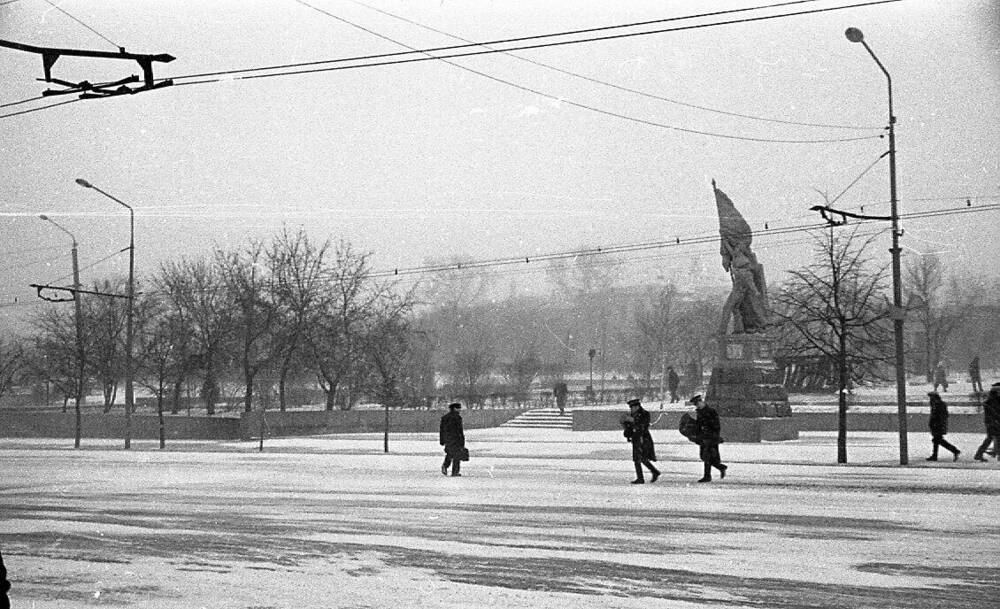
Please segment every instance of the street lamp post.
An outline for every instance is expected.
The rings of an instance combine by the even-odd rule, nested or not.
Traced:
[[[134,312],[134,211],[132,207],[122,201],[81,178],[77,178],[74,182],[83,187],[95,190],[101,194],[128,209],[130,213],[129,271],[127,294],[128,304],[126,330],[126,362],[125,397],[126,403],[125,408],[126,414],[125,437],[125,448],[129,450],[131,443],[131,418],[134,407],[133,378],[133,334]]]
[[[887,78],[889,122],[888,126],[889,142],[889,169],[891,209],[890,214],[892,238],[892,247],[890,251],[892,256],[893,305],[892,317],[894,328],[899,438],[900,464],[905,466],[908,462],[904,346],[904,311],[902,305],[902,298],[898,216],[894,126],[896,121],[893,111],[892,84],[891,76],[864,39],[863,34],[859,29],[852,27],[845,31],[846,38],[853,43],[861,43]]]
[[[82,425],[81,406],[84,382],[84,353],[82,331],[81,296],[80,290],[81,286],[79,276],[77,241],[72,233],[49,217],[43,214],[39,216],[42,220],[49,222],[70,236],[72,240],[72,247],[71,252],[73,279],[73,297],[75,308],[75,324],[78,371],[75,400],[75,430],[74,447],[79,448],[81,443]]]

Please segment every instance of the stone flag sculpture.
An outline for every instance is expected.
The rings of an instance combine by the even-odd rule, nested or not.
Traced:
[[[721,242],[720,249],[723,268],[730,273],[733,285],[732,290],[724,305],[719,334],[723,336],[728,333],[729,322],[732,318],[732,334],[746,334],[763,333],[767,323],[767,291],[763,268],[750,248],[752,241],[752,230],[727,195],[717,188],[714,179],[712,182],[719,218]]]

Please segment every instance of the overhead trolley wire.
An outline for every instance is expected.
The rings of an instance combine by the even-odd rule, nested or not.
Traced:
[[[78,102],[83,101],[82,99],[78,98],[29,109],[13,112],[6,114],[0,114],[0,119],[7,118],[53,108],[56,107]]]
[[[570,100],[564,97],[552,95],[539,90],[488,74],[448,60],[453,57],[460,57],[466,55],[435,56],[430,54],[431,50],[420,50],[338,16],[300,0],[295,1],[325,15],[368,33],[408,49],[411,51],[381,55],[394,56],[412,53],[423,53],[425,57],[397,61],[319,69],[313,71],[326,71],[402,63],[408,63],[412,61],[437,59],[458,68],[494,81],[575,107],[604,115],[645,125],[687,133],[727,139],[768,143],[811,144],[845,142],[881,138],[882,134],[876,135],[846,138],[792,139],[753,137],[686,128],[621,114]],[[301,73],[297,72],[270,74],[240,77],[240,79],[250,79]],[[505,52],[505,50],[490,49],[490,52]],[[470,46],[484,46],[491,43],[474,44]],[[458,49],[471,45],[458,45]],[[692,17],[672,18],[681,19]]]
[[[797,126],[801,126],[853,130],[865,130],[882,129],[880,127],[804,122],[739,113],[682,101],[654,94],[587,76],[509,52],[509,56],[524,62],[579,79],[656,100],[705,111],[739,118]],[[471,44],[477,44],[472,41],[375,7],[356,0],[348,0],[354,4],[432,32]],[[703,15],[715,15],[724,13],[748,11],[800,3],[804,1],[812,2],[817,0],[799,0],[799,1],[709,13]],[[295,0],[300,3],[315,8],[300,0]],[[696,18],[702,15],[674,19]]]
[[[425,265],[400,269],[389,269],[370,273],[371,277],[378,277],[450,271],[466,269],[505,266],[542,261],[647,250],[713,242],[719,240],[719,234],[712,234],[686,238],[676,237],[664,240],[605,247],[598,247],[564,252],[491,259],[461,263]],[[1000,204],[991,204],[983,206],[926,211],[899,215],[900,220],[962,214],[987,211],[1000,211]],[[777,235],[828,228],[828,223],[818,223],[752,231],[747,234],[755,236]],[[868,224],[879,220],[858,220],[850,224]]]
[[[518,42],[630,27],[694,18],[699,16],[685,16],[628,24],[513,38],[396,52],[265,66],[172,76],[168,77],[174,81],[215,76],[231,76],[237,74],[349,62],[391,58],[419,53],[424,54],[477,47],[487,47]],[[734,20],[604,36],[565,41],[550,42],[502,49],[489,48],[462,54],[420,57],[400,61],[366,64],[367,67],[490,54],[529,49],[569,45],[680,31],[817,13],[898,2],[903,0],[870,0],[857,4]],[[344,68],[335,67],[287,72],[273,75],[260,75],[256,77],[280,76],[328,71]],[[199,81],[201,82],[219,82],[220,80]],[[817,0],[798,0],[803,3]],[[321,10],[311,6],[315,10]]]
[[[95,29],[82,21],[62,8],[62,7],[50,0],[45,0],[48,4],[71,19],[84,27],[104,40],[123,52],[124,52],[124,47],[122,47],[99,32]]]
[[[461,263],[423,265],[415,267],[386,269],[367,273],[367,277],[373,278],[396,277],[403,278],[407,276],[452,271],[481,270],[489,268],[505,267],[510,271],[514,270],[515,265],[602,255],[639,252],[649,250],[691,246],[718,242],[720,236],[716,233],[691,237],[674,237],[669,239],[605,247],[598,247],[543,254],[491,259]],[[1000,203],[981,206],[936,210],[899,215],[901,220],[914,219],[988,211],[1000,211]],[[749,235],[763,237],[827,229],[831,227],[826,222],[760,230],[750,230]],[[209,293],[226,289],[220,286],[201,290],[194,290],[187,293]],[[851,225],[869,224],[881,221],[873,220],[858,220]],[[320,273],[323,278],[331,279],[336,275],[331,271]],[[150,295],[164,295],[164,291],[150,290],[143,293]],[[778,242],[778,245],[792,244],[799,241]],[[867,234],[877,234],[886,230],[877,230]],[[117,252],[98,262],[105,260],[121,252]],[[772,247],[762,243],[762,247]],[[92,263],[88,268],[98,263]]]

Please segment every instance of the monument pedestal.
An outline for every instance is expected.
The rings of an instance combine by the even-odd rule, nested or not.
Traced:
[[[723,439],[733,442],[751,442],[792,440],[798,438],[798,431],[792,420],[787,391],[782,383],[782,375],[772,357],[773,341],[764,334],[735,334],[723,337],[720,362],[712,371],[710,382],[705,398],[706,403],[716,410],[720,417]]]

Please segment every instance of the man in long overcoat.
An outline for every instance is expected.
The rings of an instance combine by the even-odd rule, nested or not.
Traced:
[[[462,418],[458,411],[463,407],[458,402],[449,404],[449,412],[441,417],[439,440],[445,451],[445,458],[441,468],[441,473],[447,476],[450,465],[452,476],[460,476],[460,465],[465,449],[465,442]]]
[[[929,461],[937,461],[938,457],[939,446],[949,450],[953,455],[953,460],[957,461],[961,451],[954,446],[943,437],[947,434],[948,416],[948,412],[946,404],[937,392],[933,391],[928,393],[930,400],[929,430],[932,436],[932,455],[926,459]]]
[[[983,455],[991,443],[993,443],[993,453],[1000,461],[1000,425],[1000,383],[993,383],[986,399],[983,404],[984,408],[984,420],[986,431],[986,437],[975,453],[974,459],[978,461],[986,461]]]
[[[723,442],[719,417],[716,411],[705,403],[700,393],[691,398],[690,402],[695,405],[696,409],[697,436],[700,447],[700,457],[703,462],[703,477],[697,482],[712,482],[711,468],[714,467],[720,471],[720,478],[724,478],[728,467],[721,462],[721,457],[719,451],[719,444]]]
[[[630,414],[628,418],[630,425],[626,429],[626,436],[632,444],[632,456],[636,473],[636,478],[631,484],[641,484],[645,482],[644,477],[643,466],[650,470],[651,476],[650,483],[655,482],[660,475],[659,470],[651,463],[656,460],[654,441],[649,430],[650,422],[650,414],[642,407],[639,399],[632,399],[627,402],[630,409]]]

